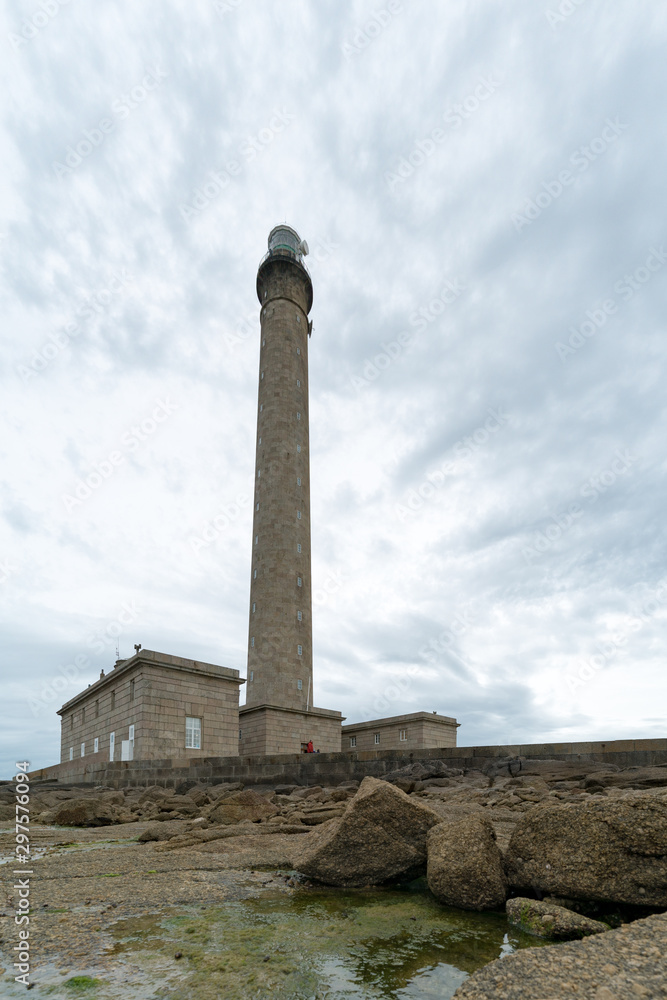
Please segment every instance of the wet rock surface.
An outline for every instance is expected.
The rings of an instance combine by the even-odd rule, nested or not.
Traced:
[[[580,1000],[635,1000],[642,997],[646,1000],[661,1000],[667,993],[667,914],[651,916],[608,932],[589,937],[582,941],[563,943],[547,948],[525,950],[493,962],[474,973],[454,994],[454,1000]]]
[[[607,924],[582,915],[572,910],[547,901],[540,901],[523,897],[517,897],[507,900],[506,909],[509,923],[532,935],[553,940],[577,940],[592,934],[607,932],[610,928]]]

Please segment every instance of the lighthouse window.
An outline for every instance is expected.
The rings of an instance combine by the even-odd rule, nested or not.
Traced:
[[[296,351],[297,355],[300,355],[300,348],[298,347],[297,346]]]
[[[301,548],[301,543],[297,543],[297,552],[300,553],[301,553],[302,549]]]
[[[301,451],[301,447],[298,443],[297,448],[297,453],[300,453]]]
[[[264,373],[262,370],[261,375],[261,379],[265,378],[264,377]]]
[[[300,412],[297,412],[296,416],[297,420],[300,420],[301,416]]]
[[[250,675],[249,679],[251,683],[254,679],[254,671],[250,671]]]
[[[260,408],[259,406],[260,412],[262,412],[263,408],[263,404],[260,404]]]
[[[297,688],[298,690],[302,690],[302,679],[298,679],[297,682]]]
[[[301,512],[299,511],[297,511],[297,519],[301,519]]]
[[[251,647],[254,647],[255,643],[255,636],[251,637]]]
[[[261,470],[260,471],[259,469],[257,474],[259,479],[261,476]]]
[[[297,577],[297,586],[301,587],[302,585],[302,579],[301,577]]]
[[[299,379],[298,378],[296,383],[298,388],[299,387],[301,386],[301,383]]]
[[[257,577],[257,569],[255,569],[253,574],[253,578],[256,579]]]
[[[297,323],[300,323],[300,316],[297,312],[296,317]]]
[[[262,341],[262,346],[265,346],[266,342],[266,341],[264,338]]]
[[[256,509],[258,512],[259,508],[259,502],[257,502],[256,505]]]
[[[297,651],[298,655],[302,655],[302,645],[298,645],[297,647]]]
[[[258,443],[261,445],[262,440],[261,435],[258,440]]]
[[[297,486],[301,486],[301,478],[299,477],[297,477]]]
[[[298,610],[297,615],[298,621],[302,621],[302,611]]]
[[[256,609],[256,603],[253,603],[252,606],[252,612],[255,613]]]
[[[258,536],[255,536],[255,545],[259,544],[258,543]]]

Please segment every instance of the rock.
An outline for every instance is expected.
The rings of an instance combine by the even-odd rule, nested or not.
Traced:
[[[489,778],[491,785],[496,777],[503,776],[516,777],[523,769],[525,758],[517,756],[496,759],[488,761],[482,768],[482,773]]]
[[[169,812],[174,811],[184,816],[191,817],[196,816],[199,810],[189,795],[174,795],[159,802],[159,807],[160,811]]]
[[[429,888],[438,901],[446,905],[472,910],[498,909],[504,904],[507,892],[502,855],[496,843],[494,831],[490,823],[484,817],[470,816],[448,823],[441,823],[430,830],[427,837],[427,877]]]
[[[0,822],[4,823],[15,820],[16,816],[16,805],[2,804],[0,807]]]
[[[157,841],[167,841],[175,834],[163,824],[151,824],[146,829],[137,839],[141,843]]]
[[[566,942],[548,947],[530,947],[494,961],[477,970],[455,991],[453,1000],[552,1000],[628,1000],[635,997],[656,1000],[665,996],[664,985],[667,978],[667,914],[660,914],[636,921],[619,929],[591,936],[579,941]]]
[[[302,800],[322,795],[324,789],[320,786],[312,786],[310,787],[301,788],[294,791],[293,796],[295,799]]]
[[[619,798],[586,799],[576,803],[561,804],[552,800],[535,806],[521,818],[511,837],[506,859],[508,882],[518,891],[528,891],[572,898],[648,906],[667,906],[667,790],[629,792]]]
[[[308,811],[304,813],[301,822],[309,826],[317,825],[342,816],[345,808],[338,807],[334,809],[328,808],[317,809]]]
[[[555,940],[576,940],[594,934],[605,932],[610,929],[607,924],[594,920],[552,903],[519,897],[507,900],[506,907],[508,923],[534,936]]]
[[[583,787],[588,790],[594,790],[612,787],[623,788],[644,789],[667,786],[667,765],[661,765],[650,767],[632,767],[619,770],[600,771],[589,775],[583,780]]]
[[[206,815],[210,822],[218,824],[230,825],[246,820],[253,822],[259,822],[277,814],[280,810],[263,796],[249,789],[232,793],[207,808]]]
[[[274,792],[278,795],[283,795],[287,796],[291,794],[291,793],[296,790],[301,786],[290,784],[279,784],[274,787]]]
[[[442,760],[435,759],[429,762],[418,761],[414,763],[385,774],[382,779],[393,784],[404,781],[410,782],[423,781],[430,778],[445,777],[451,777],[460,773],[462,771],[448,768]]]
[[[113,824],[116,820],[115,807],[96,798],[82,798],[80,799],[72,799],[60,804],[53,813],[53,824],[63,826],[101,826]]]
[[[201,808],[201,807],[210,803],[210,799],[206,791],[200,788],[195,788],[188,791],[187,796],[193,801],[196,806]]]
[[[216,801],[221,798],[228,796],[233,793],[244,789],[243,783],[239,782],[231,783],[227,782],[211,786],[208,790],[208,795],[211,801]]]
[[[351,796],[351,790],[345,789],[339,787],[335,789],[331,792],[331,800],[334,802],[344,802],[348,800]]]
[[[426,836],[429,829],[440,821],[440,817],[428,807],[411,799],[387,781],[366,777],[352,800],[348,803],[342,816],[310,835],[303,854],[297,865],[299,871],[325,884],[352,887],[387,883],[402,878],[411,878],[423,872],[426,866]]]

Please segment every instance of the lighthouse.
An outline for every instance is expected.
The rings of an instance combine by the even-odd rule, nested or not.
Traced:
[[[312,327],[309,316],[313,300],[313,284],[303,259],[308,251],[307,245],[293,228],[281,224],[269,233],[268,250],[259,265],[256,285],[260,308],[260,339],[249,612],[246,706],[240,709],[240,754],[297,753],[310,741],[323,752],[341,750],[341,713],[313,707],[312,607],[308,353]]]

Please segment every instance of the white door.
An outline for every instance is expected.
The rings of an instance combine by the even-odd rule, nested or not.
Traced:
[[[109,754],[109,758],[110,762],[114,762],[115,742],[115,732],[110,733]]]
[[[133,759],[133,741],[127,740],[123,740],[121,743],[121,761],[129,761]]]

